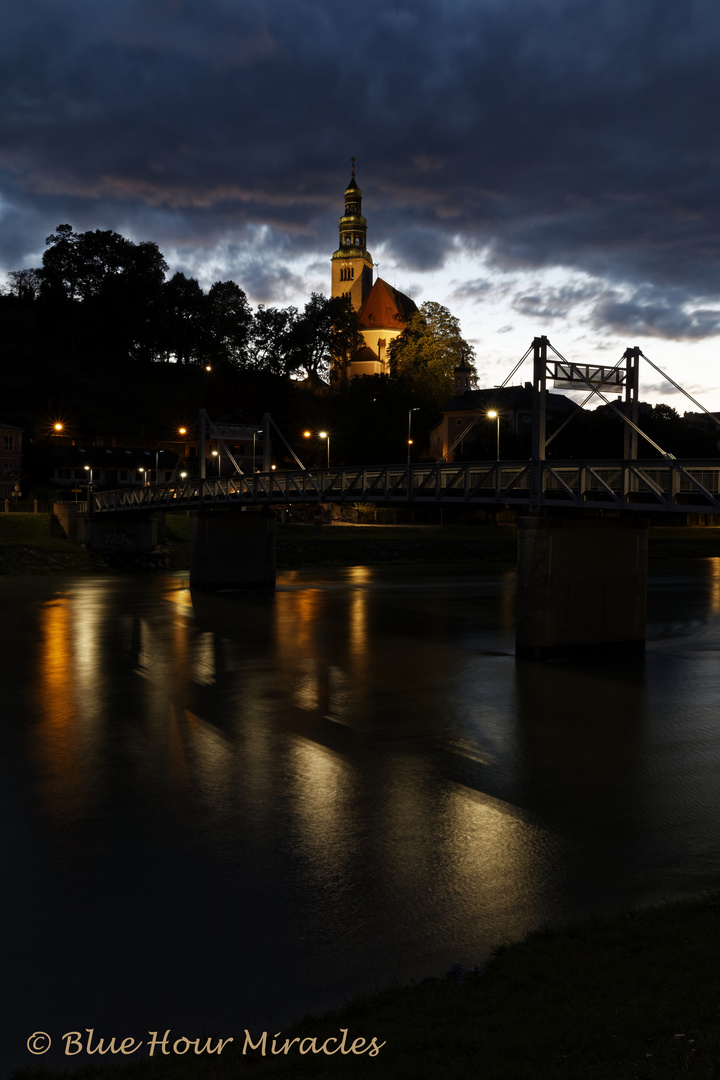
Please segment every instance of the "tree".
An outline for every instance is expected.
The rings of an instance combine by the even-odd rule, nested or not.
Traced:
[[[287,375],[291,368],[295,327],[298,317],[297,309],[293,306],[283,309],[267,308],[260,304],[253,318],[249,330],[247,347],[249,367],[255,370],[264,370],[274,375]]]
[[[362,344],[356,315],[348,299],[344,297],[329,298],[314,292],[295,324],[292,337],[290,363],[294,372],[303,371],[308,378],[328,378],[333,359],[341,358],[341,362],[345,365],[353,352]]]
[[[252,313],[244,292],[233,280],[213,283],[207,297],[205,318],[206,324],[206,358],[212,364],[227,363],[235,367],[245,366],[247,358],[247,348],[250,326],[252,322]]]
[[[464,361],[469,366],[473,367],[474,349],[461,337],[459,322],[446,307],[434,302],[425,302],[413,316],[402,334],[391,342],[389,349],[389,359],[391,374],[400,378],[408,384],[414,396],[433,402],[439,407],[452,395],[454,369]]]
[[[111,297],[119,281],[130,282],[136,295],[142,295],[143,291],[153,293],[162,285],[168,267],[156,245],[150,242],[136,244],[111,230],[75,233],[69,224],[57,226],[56,232],[46,239],[47,248],[43,255],[43,266],[38,272],[43,294],[53,299],[84,302],[104,296]]]
[[[41,280],[38,270],[31,268],[27,268],[19,271],[13,271],[8,274],[10,281],[9,293],[24,302],[36,300],[40,296]]]
[[[163,331],[162,338],[163,350],[167,358],[174,357],[177,363],[199,365],[204,357],[205,313],[205,295],[196,279],[186,277],[182,272],[178,272],[162,286]]]

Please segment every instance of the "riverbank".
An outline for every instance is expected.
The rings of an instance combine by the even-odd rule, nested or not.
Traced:
[[[516,557],[516,528],[511,525],[396,526],[392,525],[324,525],[319,536],[310,525],[280,524],[277,531],[277,569],[300,569],[321,566],[404,564],[466,564],[478,561],[514,564]],[[68,540],[50,514],[0,514],[0,575],[106,572],[113,570],[112,561],[95,554]],[[681,527],[651,526],[649,538],[650,559],[675,559],[720,557],[720,527],[694,526]],[[163,569],[188,570],[190,519],[185,514],[167,515],[165,540],[155,553],[128,561],[128,569],[138,571]]]
[[[287,1080],[304,1077],[369,1080],[628,1080],[666,1080],[688,1075],[708,1080],[720,1072],[720,983],[717,960],[720,949],[720,893],[534,931],[524,941],[497,949],[482,971],[456,970],[442,979],[427,978],[417,985],[390,988],[352,1001],[335,1013],[305,1019],[281,1032],[250,1030],[251,1046],[244,1031],[213,1033],[211,1045],[217,1047],[217,1036],[235,1038],[219,1054],[196,1054],[182,1043],[165,1057],[158,1046],[152,1059],[110,1064],[107,1057],[73,1075],[79,1078],[113,1080],[231,1080],[243,1076]],[[13,1072],[13,1080],[51,1080],[67,1074],[33,1066]],[[272,1054],[273,1038],[276,1051],[292,1039],[287,1054]]]

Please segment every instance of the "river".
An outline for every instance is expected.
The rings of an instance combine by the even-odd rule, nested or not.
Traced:
[[[479,964],[493,947],[542,923],[717,887],[720,868],[720,559],[650,566],[648,648],[644,659],[595,658],[539,664],[514,659],[514,571],[500,568],[350,568],[280,573],[276,593],[191,594],[182,576],[0,580],[1,789],[5,875],[2,968],[12,999],[4,1008],[2,1070],[33,1060],[24,1048],[30,1033],[44,1030],[56,1043],[44,1064],[77,1065],[57,1053],[62,1033],[89,1028],[118,1038],[167,1028],[182,1035],[264,1028],[379,985],[445,973],[452,963]]]

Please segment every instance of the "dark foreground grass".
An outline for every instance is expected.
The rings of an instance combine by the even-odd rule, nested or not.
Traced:
[[[513,566],[516,561],[517,530],[513,525],[456,525],[434,526],[354,525],[346,524],[324,525],[319,536],[310,525],[280,524],[277,530],[277,566],[279,570],[337,566],[403,564],[470,564],[481,562]],[[67,540],[50,514],[0,514],[0,575],[39,574],[60,572],[114,572],[104,559]],[[652,559],[672,559],[720,557],[720,527],[654,527],[650,529],[649,552]],[[190,518],[185,514],[167,514],[166,533],[160,563],[164,569],[187,570],[189,566]]]
[[[98,570],[98,560],[93,554],[79,545],[68,540],[51,514],[11,513],[0,515],[0,575],[31,575],[68,572],[79,573]]]
[[[720,1077],[720,898],[718,894],[532,932],[525,941],[498,949],[481,974],[389,989],[352,1001],[336,1013],[306,1019],[279,1034],[270,1029],[262,1056],[259,1029],[250,1032],[255,1049],[244,1047],[245,1035],[239,1031],[221,1055],[179,1056],[83,1069],[80,1077],[113,1080],[229,1080],[241,1077],[383,1080],[652,1080],[692,1076],[704,1080]],[[346,1051],[358,1037],[384,1044],[376,1056],[321,1052],[323,1040],[340,1037],[347,1028]],[[32,1067],[13,1073],[15,1080],[48,1080],[61,1074]],[[278,1048],[288,1039],[308,1040],[294,1043],[286,1055],[272,1055],[272,1040]]]

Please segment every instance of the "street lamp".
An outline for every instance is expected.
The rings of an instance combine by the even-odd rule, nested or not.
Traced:
[[[499,413],[495,410],[489,410],[486,416],[490,419],[496,419],[497,423],[496,450],[496,460],[499,461],[500,457],[500,431],[499,427],[500,419]]]
[[[411,436],[411,428],[412,412],[419,411],[419,407],[415,407],[408,410],[408,437],[407,441],[408,445],[407,456],[407,464],[409,469],[410,465],[411,447],[413,443]]]
[[[330,463],[330,435],[327,431],[323,430],[317,433],[318,438],[327,439],[327,466],[329,469]],[[305,430],[303,433],[303,437],[308,439],[312,437],[313,432],[309,430]]]
[[[252,462],[252,470],[254,475],[258,471],[256,468],[256,434],[264,434],[264,429],[253,429],[253,439]]]
[[[218,477],[222,476],[221,475],[221,457],[220,453],[216,450],[211,450],[211,456],[216,457],[218,462]]]
[[[92,501],[93,474],[92,467],[88,465],[84,465],[84,470],[89,472],[89,480],[87,490],[87,509],[89,514],[92,515],[93,510]]]
[[[327,439],[327,466],[329,469],[330,463],[330,436],[328,432],[324,431],[320,431],[318,434],[319,438],[323,439]]]

